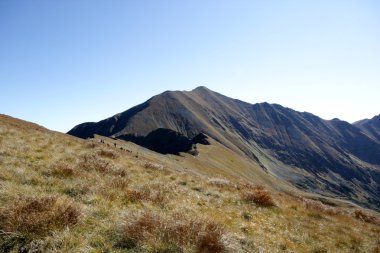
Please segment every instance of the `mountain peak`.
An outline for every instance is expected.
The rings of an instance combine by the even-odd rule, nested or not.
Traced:
[[[200,92],[210,92],[211,90],[204,86],[199,86],[194,89],[191,91]]]
[[[200,86],[190,91],[167,91],[144,103],[122,113],[117,117],[111,117],[97,123],[83,124],[72,129],[69,133],[75,136],[86,138],[95,134],[118,137],[124,135],[147,136],[155,130],[164,128],[177,132],[190,139],[202,132],[219,143],[239,154],[257,163],[275,175],[288,180],[303,189],[344,197],[373,207],[380,208],[380,197],[374,193],[378,192],[380,172],[368,172],[363,164],[368,164],[374,168],[380,166],[380,132],[375,121],[371,120],[369,125],[362,126],[362,130],[355,126],[337,119],[329,121],[320,118],[311,114],[301,113],[279,105],[266,103],[252,104],[228,97],[213,91],[204,86]],[[342,179],[337,185],[333,177],[325,179],[320,185],[313,182],[319,179],[319,175],[339,175]],[[295,167],[305,171],[310,177],[303,174],[288,176]],[[355,193],[368,195],[367,200],[351,197]],[[368,188],[368,181],[377,183]],[[351,188],[353,179],[359,182]],[[157,132],[157,136],[170,137]]]

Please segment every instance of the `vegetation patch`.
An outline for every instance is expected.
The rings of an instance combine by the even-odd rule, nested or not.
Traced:
[[[155,190],[152,190],[148,188],[144,187],[145,188],[139,189],[127,190],[125,195],[127,203],[128,202],[135,203],[139,201],[148,201],[152,202],[156,204],[164,204],[166,200],[165,195],[163,191],[159,189]]]
[[[51,174],[54,176],[62,178],[72,177],[76,175],[77,175],[77,173],[76,169],[72,166],[66,163],[58,162],[51,168]]]
[[[160,164],[149,162],[144,163],[143,167],[147,169],[158,170],[163,170],[164,168],[164,166]]]
[[[117,245],[119,246],[123,245],[128,248],[133,248],[140,244],[153,243],[158,241],[162,244],[170,245],[174,244],[185,248],[190,248],[200,253],[214,252],[213,253],[225,252],[227,248],[224,242],[225,232],[223,227],[213,222],[200,219],[186,217],[182,214],[176,213],[171,216],[166,216],[149,211],[142,211],[134,213],[129,212],[122,218],[122,224],[118,231],[119,241]]]
[[[371,223],[380,225],[380,223],[378,219],[374,216],[362,210],[357,209],[357,210],[354,211],[353,215],[356,219]]]
[[[116,175],[125,176],[127,174],[125,170],[116,166],[110,161],[108,161],[104,159],[99,158],[96,154],[86,154],[81,157],[81,161],[79,163],[79,167],[87,171],[94,171],[102,173],[112,174]]]
[[[124,152],[93,140],[82,140],[41,128],[16,120],[8,119],[0,114],[0,130],[1,134],[0,159],[0,253],[31,252],[122,252],[175,253],[228,252],[232,253],[259,252],[379,252],[380,229],[376,212],[347,205],[330,203],[333,199],[314,197],[310,199],[297,193],[271,192],[270,184],[265,188],[256,184],[262,181],[247,181],[215,173],[211,179],[194,171],[192,166],[203,166],[202,156],[195,158],[164,156],[140,149],[133,144],[123,142],[123,146],[134,153]],[[280,208],[263,208],[261,203],[269,203],[256,192],[265,192],[264,196],[269,195]],[[213,158],[208,156],[203,167],[208,168],[208,160]],[[39,155],[50,159],[36,160]]]
[[[210,185],[215,186],[219,188],[231,189],[236,189],[237,187],[237,186],[228,180],[219,178],[211,178],[213,179],[209,179],[208,182]]]
[[[242,216],[244,219],[245,220],[249,221],[253,219],[251,218],[253,218],[251,213],[247,212],[243,212],[242,215]]]
[[[321,213],[329,215],[334,215],[343,214],[342,210],[336,207],[330,206],[327,205],[322,203],[322,202],[309,199],[303,199],[304,204],[307,209]]]
[[[242,192],[241,196],[244,201],[266,207],[271,207],[275,206],[275,203],[272,196],[270,192],[266,190],[261,187],[257,187],[257,188],[246,190]]]
[[[74,225],[78,222],[80,214],[79,208],[66,199],[62,198],[59,199],[55,197],[43,197],[39,198],[21,198],[11,202],[0,209],[0,230],[11,233],[19,233],[43,236],[52,231],[64,229],[66,227]]]
[[[119,157],[119,155],[115,152],[111,150],[102,149],[98,152],[99,156],[108,158],[112,159],[115,159]]]

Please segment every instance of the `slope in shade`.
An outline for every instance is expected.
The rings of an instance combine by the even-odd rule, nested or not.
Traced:
[[[151,132],[159,128],[166,128],[180,133],[188,138],[192,138],[200,133],[204,133],[222,144],[238,153],[260,162],[268,171],[306,190],[320,193],[331,196],[339,196],[373,208],[380,208],[380,143],[375,137],[359,127],[340,120],[324,120],[309,113],[303,113],[275,104],[262,103],[258,104],[251,104],[227,97],[203,87],[199,87],[191,91],[168,91],[153,97],[146,102],[131,109],[97,123],[84,123],[72,129],[69,134],[83,138],[97,134],[115,137],[130,135],[146,136]]]
[[[367,119],[359,121],[354,123],[354,125],[361,129],[364,133],[371,137],[379,142],[380,142],[380,114],[371,119]]]
[[[178,155],[182,152],[186,152],[195,155],[199,154],[198,153],[196,148],[196,144],[199,143],[205,145],[209,145],[207,138],[207,136],[201,133],[191,139],[178,132],[169,129],[159,128],[152,131],[147,136],[125,135],[119,135],[118,138],[126,141],[130,141],[149,149],[157,152],[163,154],[171,154]]]

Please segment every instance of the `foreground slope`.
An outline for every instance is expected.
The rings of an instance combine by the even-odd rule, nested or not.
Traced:
[[[86,141],[48,130],[31,123],[0,115],[0,252],[215,252],[379,252],[380,228],[376,214],[362,209],[327,206],[317,201],[298,196],[268,190],[239,179],[225,180],[220,172],[220,178],[206,177],[191,166],[202,167],[201,162],[212,164],[212,149],[223,150],[223,146],[198,146],[209,150],[210,157],[200,157],[201,161],[190,161],[196,157],[161,155],[126,142],[116,141],[116,149],[112,139],[105,139],[105,144],[92,140]],[[213,170],[208,173],[213,174],[218,163],[215,161]]]
[[[200,133],[204,133],[216,140],[228,148],[248,157],[252,160],[260,164],[271,173],[292,183],[303,189],[333,197],[338,196],[375,209],[380,209],[380,143],[358,127],[337,119],[331,120],[324,120],[312,114],[299,112],[274,104],[263,103],[257,104],[251,104],[227,97],[203,87],[199,87],[191,91],[167,91],[150,99],[144,103],[124,112],[97,123],[84,123],[73,128],[68,134],[83,138],[87,138],[97,134],[122,138],[125,135],[145,136],[158,128],[167,128],[178,132],[190,138]]]

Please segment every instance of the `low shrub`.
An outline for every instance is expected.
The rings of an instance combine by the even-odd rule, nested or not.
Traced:
[[[96,155],[92,154],[87,154],[82,156],[79,165],[82,169],[89,171],[90,170],[95,170],[99,172],[107,172],[112,171],[114,166],[109,162],[105,160],[98,158]]]
[[[74,225],[78,222],[80,214],[79,208],[74,205],[69,201],[65,199],[59,199],[55,197],[43,197],[39,198],[21,198],[9,203],[0,209],[0,230],[7,232],[26,234],[30,234],[39,236],[43,236],[52,231],[64,229],[66,227]]]
[[[119,229],[119,241],[117,245],[137,246],[138,244],[146,242],[152,239],[159,242],[169,244],[169,243],[191,248],[199,253],[218,253],[226,251],[226,246],[223,241],[224,233],[224,229],[219,225],[210,221],[185,217],[183,214],[177,213],[170,217],[166,217],[162,215],[148,211],[140,211],[142,212],[131,213],[127,213],[123,219],[122,225]]]
[[[108,173],[116,175],[125,176],[127,174],[125,170],[114,165],[112,161],[108,161],[100,158],[97,155],[93,154],[86,154],[81,157],[81,161],[79,163],[79,167],[84,170],[89,171],[94,170],[101,173]]]
[[[125,178],[121,178],[117,177],[115,178],[111,181],[111,185],[110,186],[114,188],[117,188],[121,190],[126,190],[128,188],[129,184],[129,180]]]
[[[353,215],[356,219],[371,223],[376,224],[380,224],[377,218],[374,216],[362,210],[358,209],[353,212]]]
[[[62,178],[71,177],[76,175],[77,173],[77,172],[74,167],[66,163],[63,163],[59,162],[52,166],[51,170],[51,174],[54,176]]]
[[[142,200],[149,200],[150,195],[150,191],[146,190],[129,190],[126,192],[126,196],[128,200],[129,201],[133,203]]]
[[[275,206],[275,203],[271,194],[271,193],[266,190],[262,188],[255,188],[257,189],[247,190],[242,193],[242,199],[247,202],[252,203],[254,203],[258,205],[268,207]]]
[[[134,203],[140,201],[148,201],[152,202],[156,204],[163,204],[165,201],[165,195],[163,191],[159,189],[155,190],[151,190],[147,188],[141,188],[143,189],[139,189],[127,190],[126,195],[127,200],[130,202]]]
[[[87,194],[91,190],[89,186],[82,184],[77,184],[73,186],[68,186],[63,189],[62,192],[67,195],[73,198],[79,198]]]

